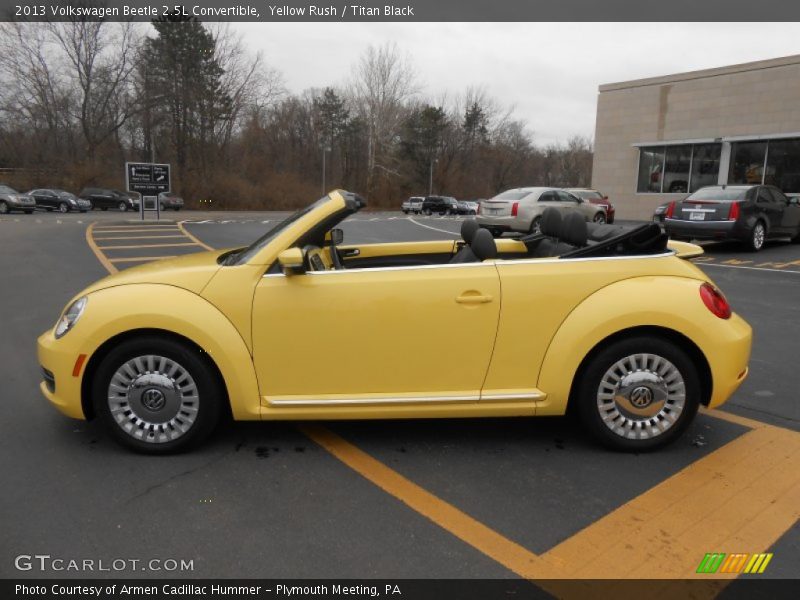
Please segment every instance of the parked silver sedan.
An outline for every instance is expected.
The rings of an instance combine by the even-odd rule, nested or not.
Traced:
[[[525,187],[508,190],[490,199],[481,202],[477,219],[479,225],[488,230],[496,237],[506,232],[539,233],[542,214],[546,208],[553,207],[564,213],[577,212],[588,221],[605,222],[605,213],[602,207],[586,201],[562,189],[547,187]]]

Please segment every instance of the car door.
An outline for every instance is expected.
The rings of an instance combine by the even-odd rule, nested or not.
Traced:
[[[783,206],[780,206],[767,187],[760,186],[757,193],[756,204],[758,210],[768,221],[768,233],[771,235],[782,233],[782,228]]]
[[[586,220],[591,221],[595,211],[591,204],[583,201],[579,198],[565,191],[560,190],[556,192],[562,205],[568,210],[571,210],[579,213]]]
[[[776,188],[768,188],[778,206],[782,208],[782,213],[780,225],[780,231],[793,237],[800,232],[800,205],[796,202],[791,202],[788,197]]]
[[[478,400],[491,357],[500,310],[500,280],[493,262],[419,267],[360,268],[335,271],[311,272],[297,275],[267,274],[261,280],[254,295],[252,323],[254,360],[263,402],[272,406],[413,404]]]
[[[47,208],[51,208],[54,206],[50,198],[47,193],[48,190],[36,189],[29,192],[29,193],[34,199],[36,203],[37,207]]]

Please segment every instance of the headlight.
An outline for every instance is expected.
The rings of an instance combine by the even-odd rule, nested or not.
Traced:
[[[54,332],[55,338],[58,339],[62,337],[72,328],[82,315],[87,303],[87,297],[84,296],[72,303],[67,309],[57,324]]]

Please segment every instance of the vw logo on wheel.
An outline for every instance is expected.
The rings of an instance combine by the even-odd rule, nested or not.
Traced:
[[[160,390],[153,388],[149,388],[142,393],[141,400],[142,404],[148,409],[152,411],[156,411],[162,409],[166,403],[165,395]]]
[[[638,408],[643,408],[649,405],[653,399],[653,394],[650,388],[645,386],[640,386],[633,389],[630,395],[630,401],[632,405]]]

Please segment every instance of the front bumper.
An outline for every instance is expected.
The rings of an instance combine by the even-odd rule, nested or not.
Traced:
[[[707,239],[711,240],[734,239],[746,239],[746,233],[736,221],[693,221],[665,218],[663,221],[666,233],[673,237],[682,237],[694,239]]]
[[[78,419],[85,419],[81,401],[81,387],[82,377],[85,370],[85,362],[75,375],[73,371],[81,351],[70,343],[68,334],[57,341],[51,328],[37,339],[37,352],[39,364],[49,374],[43,374],[43,380],[40,385],[40,390],[47,400],[66,416]]]

